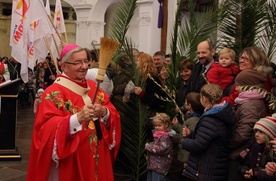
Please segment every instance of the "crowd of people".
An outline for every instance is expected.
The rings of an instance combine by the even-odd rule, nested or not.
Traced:
[[[262,50],[256,46],[248,47],[242,50],[238,55],[231,48],[224,48],[219,51],[217,59],[215,50],[211,41],[207,40],[199,43],[197,47],[197,62],[185,57],[179,62],[178,67],[175,102],[180,109],[176,109],[173,118],[167,110],[168,102],[155,96],[166,97],[166,92],[161,88],[168,83],[170,67],[173,61],[171,56],[158,51],[152,56],[146,53],[135,50],[133,63],[130,57],[124,54],[115,60],[116,68],[110,65],[99,90],[95,81],[99,69],[93,65],[97,60],[97,52],[91,51],[74,44],[65,45],[62,50],[59,63],[60,75],[49,55],[44,62],[38,63],[34,69],[29,71],[29,81],[19,86],[19,94],[24,96],[18,100],[23,104],[26,100],[25,95],[31,95],[34,105],[35,119],[27,180],[114,180],[112,167],[120,146],[121,134],[120,114],[125,113],[125,107],[116,107],[119,101],[125,103],[130,101],[131,96],[137,96],[148,108],[144,126],[148,129],[149,140],[144,147],[147,154],[148,170],[147,181],[167,180],[173,157],[181,163],[182,167],[178,179],[187,181],[194,180],[214,181],[229,180],[276,180],[276,116],[269,108],[269,103],[262,94],[266,91],[270,92],[273,86],[272,81],[273,70],[270,61]],[[14,80],[20,73],[20,66],[16,60],[3,58],[0,62],[0,81]],[[130,77],[129,72],[124,71],[134,63],[139,76],[140,84],[136,85]],[[252,86],[252,90],[245,90],[243,86]],[[184,117],[175,116],[180,112],[184,113]],[[92,97],[96,97],[96,101],[92,102]],[[239,63],[234,62],[238,56]]]
[[[155,158],[148,160],[148,181],[159,180],[167,180],[168,169],[164,169],[170,162],[172,148],[171,143],[166,141],[169,137],[173,143],[177,138],[178,148],[176,156],[183,166],[179,175],[179,180],[211,180],[242,180],[246,179],[257,180],[275,180],[276,176],[274,151],[271,146],[276,138],[276,115],[271,115],[273,110],[269,110],[269,103],[264,97],[264,91],[271,92],[273,71],[271,64],[264,52],[257,46],[248,47],[242,50],[238,55],[230,48],[224,48],[219,51],[216,59],[216,52],[211,42],[207,40],[200,43],[197,47],[197,63],[185,57],[179,62],[178,82],[176,86],[176,102],[180,109],[175,112],[181,111],[185,113],[184,119],[178,116],[172,117],[170,127],[163,121],[167,119],[160,117],[161,113],[169,114],[164,107],[168,104],[154,95],[165,97],[163,89],[155,84],[166,85],[169,72],[165,73],[163,71],[169,70],[170,64],[165,61],[165,54],[159,51],[152,56],[141,52],[136,63],[141,76],[141,82],[146,82],[144,88],[135,86],[134,93],[149,107],[146,122],[149,129],[153,129],[152,142],[146,144],[145,148],[148,153],[149,158]],[[237,56],[240,64],[234,63]],[[177,131],[177,135],[171,134],[172,130]],[[243,88],[251,85],[251,90]],[[272,164],[274,169],[272,174]],[[151,124],[148,124],[149,119]]]
[[[57,73],[56,68],[53,61],[51,59],[50,55],[48,55],[43,62],[38,62],[34,68],[35,69],[28,68],[28,80],[26,83],[22,82],[18,87],[19,106],[31,105],[35,104],[34,103],[36,93],[40,89],[45,89],[54,82]],[[13,58],[4,57],[0,58],[0,76],[1,80],[0,83],[5,82],[10,80],[14,80],[21,77],[20,75],[21,67],[21,63],[16,60]]]

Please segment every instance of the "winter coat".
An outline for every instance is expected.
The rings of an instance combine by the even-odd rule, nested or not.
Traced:
[[[207,111],[201,116],[192,136],[192,138],[185,138],[182,143],[183,148],[190,152],[190,155],[187,168],[182,173],[187,177],[202,181],[219,181],[226,180],[227,174],[228,151],[228,146],[230,135],[230,127],[233,123],[234,114],[231,107],[230,107],[229,103],[225,103],[221,106],[217,106],[212,108]]]
[[[174,130],[170,130],[170,132],[166,131],[157,131],[153,130],[153,133],[154,141],[149,143],[146,143],[145,148],[148,154],[147,160],[148,164],[147,165],[147,169],[150,170],[158,172],[160,174],[166,175],[168,172],[170,168],[173,157],[173,140],[176,133]]]
[[[180,138],[179,136],[180,140],[178,140],[179,144],[178,149],[177,159],[182,162],[187,163],[189,158],[190,153],[182,148],[182,130],[184,126],[185,125],[189,130],[194,131],[196,125],[199,119],[200,115],[194,113],[190,115],[188,119],[185,120],[184,125],[181,125],[179,122],[172,126],[174,127],[172,127],[180,136],[181,134]]]
[[[249,147],[249,151],[243,162],[239,168],[240,173],[243,175],[244,175],[245,171],[248,171],[249,169],[253,169],[253,179],[252,177],[251,181],[275,181],[276,179],[276,175],[272,176],[267,175],[265,171],[263,170],[268,162],[271,162],[273,158],[272,157],[270,154],[270,150],[267,148],[265,144],[260,145],[260,144],[255,143],[250,149]],[[260,159],[258,162],[258,154],[261,153]]]
[[[203,67],[203,65],[199,62],[197,63],[196,63],[192,72],[192,74],[190,78],[189,87],[190,92],[197,92],[199,93],[202,86],[206,84],[207,83],[203,76],[202,75],[203,70],[204,72]]]
[[[235,114],[235,123],[232,128],[232,132],[230,141],[229,146],[231,151],[230,156],[230,158],[234,160],[235,159],[239,158],[239,156],[240,152],[246,148],[250,147],[254,142],[254,133],[253,128],[256,122],[261,118],[265,117],[267,114],[265,103],[261,95],[257,94],[253,97],[246,94],[254,94],[254,93],[250,91],[251,92],[243,92],[238,96],[239,100],[238,102],[236,98],[237,108]]]
[[[154,113],[159,112],[165,112],[166,108],[167,102],[160,99],[155,96],[155,94],[164,98],[166,97],[166,95],[164,91],[154,82],[157,82],[160,86],[161,84],[161,83],[158,77],[152,75],[152,77],[154,80],[154,81],[148,77],[145,82],[146,84],[146,85],[145,89],[139,94],[139,97],[142,101],[143,102],[149,106],[150,111]]]
[[[261,65],[256,68],[257,71],[266,75],[268,75],[267,77],[267,81],[263,83],[263,85],[264,83],[263,88],[266,90],[270,92],[271,90],[272,85],[270,76],[269,75],[271,74],[272,70],[273,69],[269,66],[265,66]],[[229,102],[233,107],[235,103],[234,100],[238,97],[239,93],[236,89],[236,84],[234,84],[231,89],[229,95],[230,96],[225,96],[224,95],[223,100]],[[267,102],[266,104],[268,104]]]
[[[176,102],[179,107],[182,107],[184,104],[187,94],[190,92],[189,87],[189,81],[185,81],[182,79],[179,83],[179,84],[176,91]]]
[[[210,69],[206,75],[206,77],[209,83],[218,84],[223,91],[229,86],[234,84],[234,81],[236,76],[240,71],[239,67],[235,64],[232,64],[228,67],[223,67],[217,62],[213,62]]]
[[[128,83],[131,79],[130,78],[125,72],[121,71],[114,77],[113,81],[114,87],[112,92],[112,96],[114,97],[118,97],[117,96],[122,100],[122,98],[125,92],[125,88]]]

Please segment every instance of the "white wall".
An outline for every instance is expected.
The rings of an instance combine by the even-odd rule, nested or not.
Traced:
[[[91,44],[92,40],[98,47],[99,43],[100,37],[105,36],[109,33],[110,28],[110,24],[112,20],[116,7],[116,3],[123,1],[121,0],[63,0],[70,4],[75,10],[77,15],[76,28],[76,43],[84,47],[92,48]],[[155,52],[160,50],[161,33],[161,29],[157,29],[157,25],[159,8],[159,4],[157,0],[138,0],[137,3],[138,5],[132,20],[130,24],[129,29],[126,36],[131,38],[133,45],[141,51],[151,54]],[[173,0],[169,0],[168,24],[167,45],[167,52],[165,53],[170,53],[170,43],[172,32],[174,20],[175,12],[177,6],[176,4],[177,2]]]

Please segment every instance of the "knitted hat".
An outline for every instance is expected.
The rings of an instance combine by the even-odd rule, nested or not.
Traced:
[[[39,89],[38,89],[37,93],[43,93],[44,91],[45,90],[41,88]]]
[[[262,118],[258,121],[255,124],[253,129],[255,130],[256,129],[260,130],[265,133],[272,139],[274,139],[276,136],[276,113],[271,116],[273,117],[266,116],[268,117]]]
[[[267,81],[267,77],[264,75],[254,70],[248,69],[242,71],[236,76],[235,81],[235,83],[240,86],[251,85],[258,85],[262,84]]]
[[[74,44],[68,44],[64,46],[62,50],[60,55],[60,59],[61,59],[70,51],[74,49],[80,47],[78,45]]]

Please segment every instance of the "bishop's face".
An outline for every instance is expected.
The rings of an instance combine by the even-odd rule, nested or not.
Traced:
[[[87,59],[87,55],[85,50],[81,50],[83,51],[73,53],[69,62],[62,62],[61,64],[63,72],[69,77],[74,80],[80,81],[84,80],[88,69],[88,65],[89,61]]]

